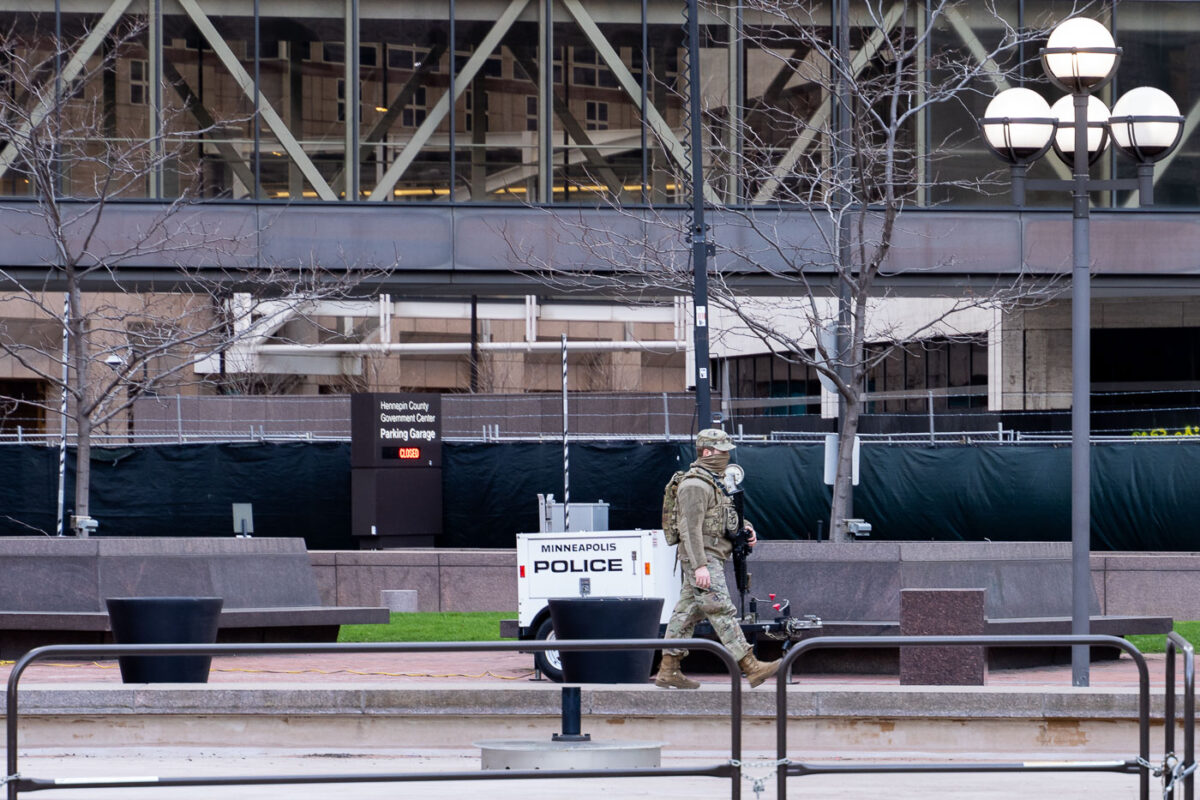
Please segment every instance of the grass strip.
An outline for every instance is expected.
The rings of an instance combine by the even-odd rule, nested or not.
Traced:
[[[392,613],[388,624],[354,625],[341,625],[338,642],[369,642],[503,641],[499,634],[500,621],[506,619],[516,619],[516,612],[417,612],[413,613]]]
[[[516,612],[417,612],[415,613],[391,613],[389,623],[370,625],[342,625],[338,638],[338,642],[426,642],[449,641],[501,641],[499,630],[501,619],[516,619]],[[1132,635],[1125,637],[1143,653],[1164,653],[1166,646],[1166,635]],[[1173,629],[1200,650],[1200,621],[1176,621]]]
[[[1164,653],[1166,649],[1166,634],[1159,635],[1132,635],[1124,637],[1144,653]],[[1200,650],[1200,621],[1174,621],[1174,631],[1181,635],[1195,647]]]

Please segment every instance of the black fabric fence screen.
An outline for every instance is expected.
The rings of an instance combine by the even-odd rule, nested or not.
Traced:
[[[351,533],[349,443],[167,445],[93,450],[92,516],[100,520],[99,536],[232,536],[231,503],[252,503],[256,536],[302,536],[311,549],[354,549]],[[854,515],[871,522],[873,540],[1069,540],[1070,449],[1051,446],[951,446],[929,447],[871,445],[862,448],[861,482],[854,492]],[[1200,470],[1200,442],[1093,445],[1092,517],[1093,547],[1097,550],[1200,550],[1200,530],[1192,504]],[[561,443],[446,443],[443,453],[443,547],[512,547],[514,533],[538,530],[537,494],[552,494],[561,503],[563,487]],[[570,446],[571,502],[607,502],[611,529],[658,527],[663,486],[674,470],[685,468],[692,456],[692,446],[665,442],[575,443]],[[745,443],[735,451],[746,472],[746,510],[763,538],[808,539],[828,530],[830,490],[823,482],[823,447],[811,445]],[[51,535],[55,531],[58,458],[55,448],[15,445],[0,447],[0,535]],[[73,503],[74,460],[69,453],[65,496],[68,513]]]

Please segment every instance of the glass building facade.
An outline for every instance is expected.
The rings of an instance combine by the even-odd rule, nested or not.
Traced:
[[[146,5],[125,0],[83,0],[1,13],[7,59],[52,64],[68,85],[76,73],[85,77],[54,113],[97,108],[97,127],[77,126],[80,151],[161,136],[172,157],[123,190],[122,198],[172,198],[193,187],[205,198],[260,201],[685,205],[688,72],[683,4],[677,0],[427,0],[326,2],[262,0],[163,0]],[[707,134],[706,165],[714,199],[733,206],[790,203],[821,186],[820,167],[828,150],[832,100],[820,60],[807,59],[794,25],[825,38],[834,37],[841,9],[837,2],[815,3],[789,23],[742,6],[702,4],[701,89]],[[1115,81],[1100,94],[1108,104],[1133,85],[1154,85],[1176,98],[1187,121],[1181,147],[1158,168],[1157,205],[1187,209],[1200,205],[1200,2],[1129,0],[1094,14],[1110,25],[1124,56]],[[916,175],[925,176],[915,204],[942,207],[1003,207],[1009,203],[1003,180],[985,193],[970,185],[999,167],[979,139],[975,123],[1000,83],[985,81],[913,118],[905,132]],[[848,39],[860,75],[883,68],[889,55],[872,34],[882,26],[924,33],[932,18],[922,2],[850,4]],[[932,22],[930,48],[935,52],[984,53],[1002,41],[1007,31],[978,4],[967,3]],[[1000,0],[996,4],[1011,26],[1047,26],[1071,11],[1073,3],[1048,0]],[[63,193],[84,196],[95,189],[94,175],[85,159],[63,162]],[[1051,98],[1032,44],[1011,57],[1033,87]],[[0,194],[18,197],[31,191],[8,161],[1,159]],[[1095,174],[1130,176],[1133,168],[1110,153]],[[1127,192],[1093,196],[1099,207],[1136,205]],[[1062,207],[1069,197],[1031,192],[1029,205]],[[1052,177],[1060,166],[1043,158],[1030,177]],[[40,97],[8,81],[9,102]]]

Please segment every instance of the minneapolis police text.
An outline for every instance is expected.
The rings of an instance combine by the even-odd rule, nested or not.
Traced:
[[[533,566],[533,572],[570,573],[607,572],[623,572],[623,560],[618,558],[570,558],[535,560]],[[589,553],[612,552],[616,550],[616,542],[589,542],[587,543],[545,543],[540,545],[539,550],[544,554],[570,552]]]

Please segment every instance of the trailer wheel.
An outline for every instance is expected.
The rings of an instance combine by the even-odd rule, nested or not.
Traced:
[[[564,679],[559,651],[555,650],[534,652],[535,665],[548,680],[561,683]],[[538,628],[534,638],[541,640],[552,640],[556,638],[554,632],[552,619],[546,618]]]

